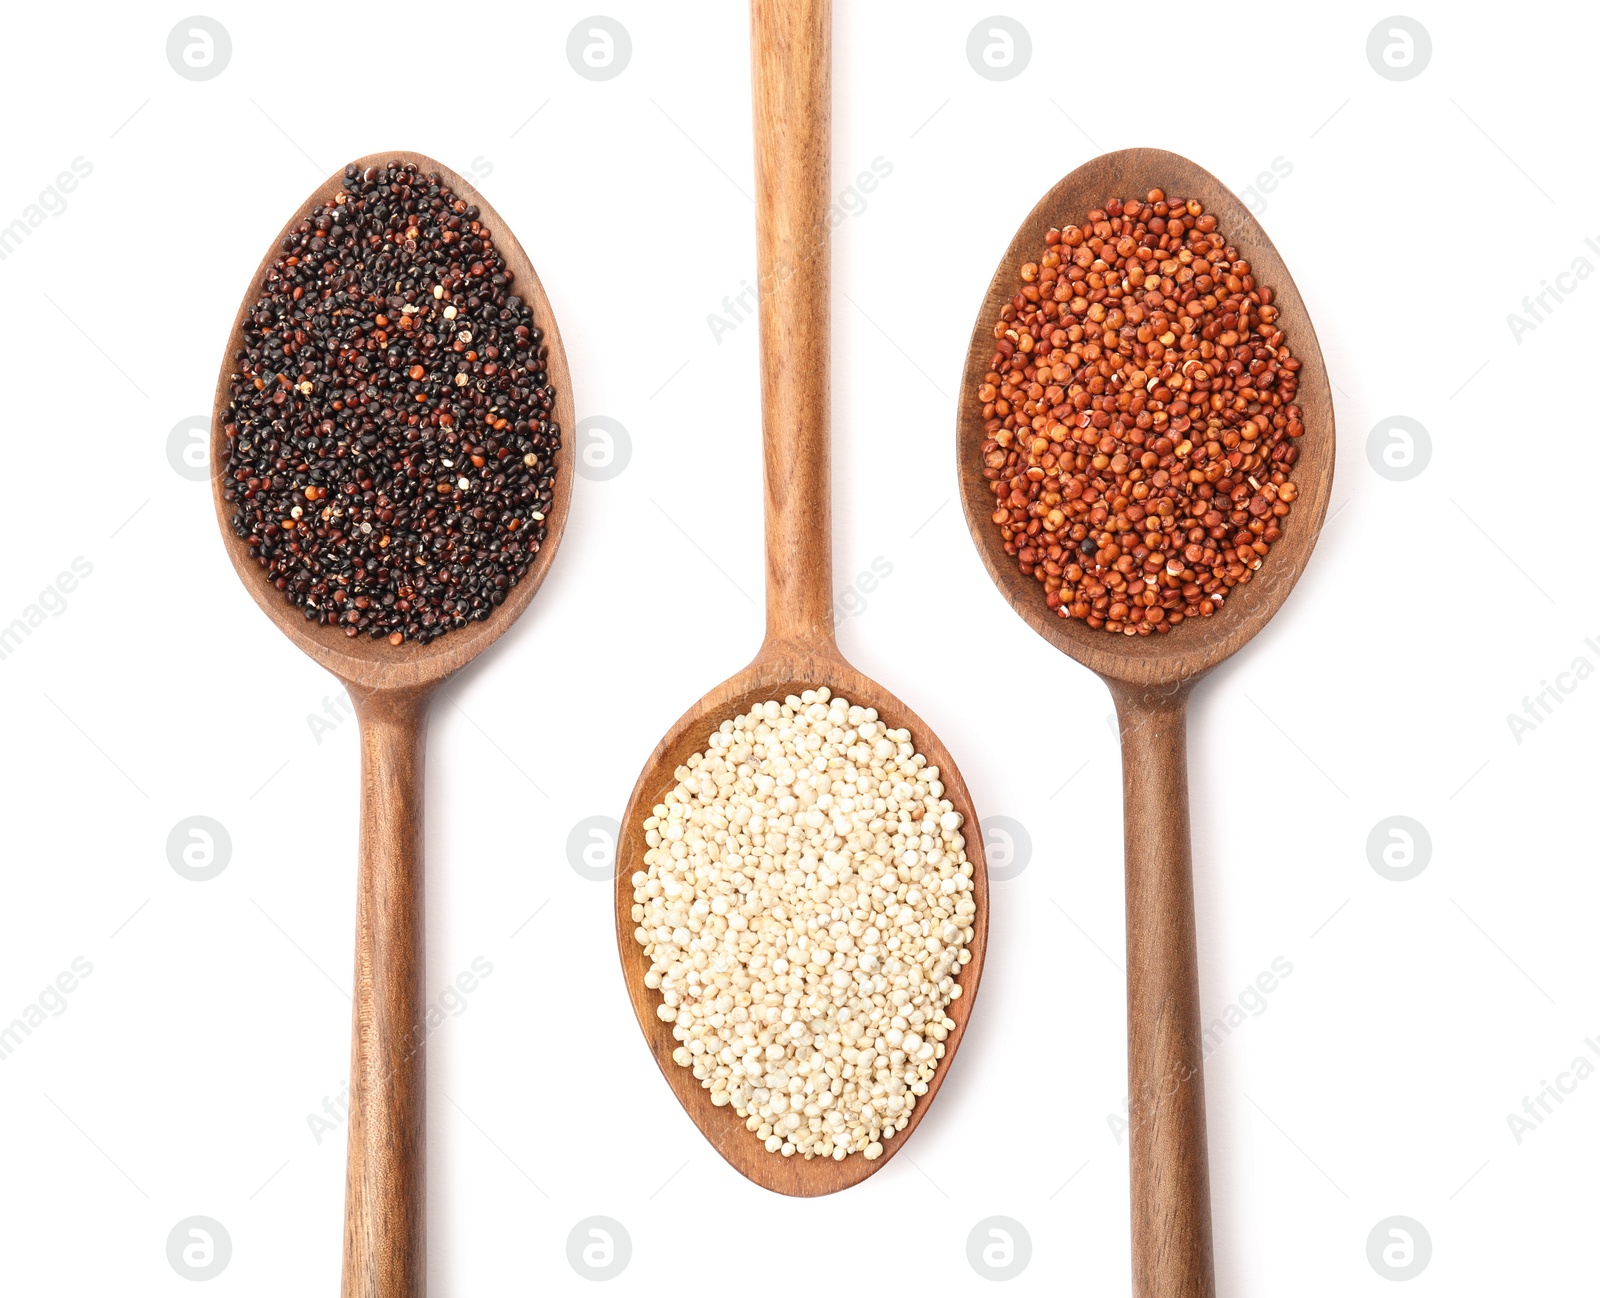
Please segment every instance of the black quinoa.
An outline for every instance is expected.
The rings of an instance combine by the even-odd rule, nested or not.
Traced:
[[[225,498],[236,506],[232,523],[280,590],[312,620],[342,626],[346,634],[425,642],[490,614],[522,576],[545,538],[560,440],[543,336],[474,207],[455,196],[438,176],[395,161],[385,168],[345,169],[342,194],[310,212],[285,239],[246,321],[228,408]]]

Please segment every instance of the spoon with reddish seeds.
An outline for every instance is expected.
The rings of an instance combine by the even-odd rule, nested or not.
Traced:
[[[573,425],[570,377],[554,316],[531,263],[503,221],[462,177],[421,154],[394,152],[364,157],[323,183],[296,209],[253,274],[227,343],[215,395],[211,444],[213,497],[224,546],[247,592],[294,644],[341,680],[353,701],[361,732],[361,802],[343,1294],[418,1298],[425,1292],[425,1217],[423,761],[428,706],[439,685],[487,649],[525,609],[547,573],[567,518],[572,481],[559,440]]]
[[[1101,676],[1111,690],[1120,723],[1124,775],[1130,1150],[1134,1292],[1140,1298],[1210,1298],[1214,1293],[1187,785],[1186,706],[1195,682],[1254,638],[1283,603],[1310,557],[1325,516],[1334,466],[1334,418],[1327,376],[1309,316],[1283,261],[1253,216],[1215,177],[1182,156],[1156,149],[1130,149],[1098,157],[1059,181],[1028,215],[1001,259],[982,303],[967,356],[957,417],[957,457],[964,512],[984,565],[1015,611],[1048,641]]]

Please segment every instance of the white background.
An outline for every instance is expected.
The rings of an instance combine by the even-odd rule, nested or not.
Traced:
[[[94,170],[0,267],[7,455],[0,624],[20,615],[77,555],[94,571],[1,665],[6,844],[0,941],[0,1024],[82,955],[94,971],[1,1065],[0,1285],[15,1295],[193,1293],[164,1254],[173,1224],[198,1213],[224,1224],[234,1248],[216,1295],[336,1292],[345,1132],[314,1140],[307,1119],[347,1078],[357,776],[355,722],[312,734],[335,683],[276,634],[239,585],[218,542],[208,489],[168,464],[169,430],[207,409],[229,321],[265,243],[317,182],[354,155],[405,146],[473,174],[536,262],[565,334],[578,412],[623,423],[632,460],[612,481],[578,480],[562,552],[528,615],[436,704],[428,757],[429,996],[482,956],[494,970],[429,1043],[430,1277],[436,1295],[590,1292],[565,1257],[568,1230],[594,1213],[624,1223],[634,1255],[613,1290],[811,1293],[838,1283],[987,1293],[963,1246],[974,1223],[1001,1214],[1023,1224],[1034,1250],[1015,1292],[1127,1292],[1126,1148],[1111,1132],[1124,1087],[1120,776],[1106,690],[1012,615],[978,563],[957,504],[952,435],[962,353],[994,262],[1038,194],[1100,150],[1154,144],[1190,155],[1241,191],[1279,157],[1293,168],[1259,213],[1308,301],[1335,386],[1341,450],[1329,521],[1310,570],[1269,630],[1195,693],[1190,758],[1203,1004],[1209,1021],[1280,955],[1294,971],[1206,1063],[1219,1292],[1256,1297],[1390,1292],[1365,1255],[1373,1225],[1398,1213],[1423,1224],[1434,1247],[1415,1294],[1571,1293],[1591,1284],[1600,1080],[1588,1079],[1519,1143],[1506,1118],[1596,1041],[1593,678],[1518,743],[1505,718],[1581,655],[1600,667],[1593,514],[1592,279],[1518,343],[1505,317],[1600,238],[1600,183],[1584,164],[1597,17],[1569,6],[1438,5],[1410,11],[1432,34],[1432,63],[1413,81],[1380,78],[1364,50],[1383,8],[1154,5],[1132,12],[1012,3],[1034,44],[1030,67],[1004,83],[978,77],[964,48],[986,5],[838,5],[834,42],[835,190],[881,156],[893,171],[834,235],[835,585],[884,558],[894,571],[839,628],[845,653],[921,711],[957,756],[981,814],[1022,822],[1034,845],[1024,873],[994,887],[990,951],[973,1025],[939,1101],[902,1156],[861,1187],[824,1201],[785,1201],[744,1183],[702,1141],[648,1060],[616,967],[609,890],[568,866],[566,836],[582,817],[619,814],[644,757],[686,705],[750,658],[762,628],[757,337],[751,322],[714,341],[706,317],[755,273],[747,25],[743,6],[615,3],[633,58],[613,81],[580,79],[564,52],[583,5],[215,5],[233,60],[213,81],[180,79],[163,53],[178,7],[46,5],[9,13],[3,224],[81,156]],[[168,866],[167,833],[197,813],[227,826],[233,855],[219,878],[196,884]],[[1430,430],[1432,461],[1412,481],[1386,481],[1367,462],[1368,432],[1397,413]],[[1380,878],[1365,851],[1374,824],[1399,813],[1427,826],[1433,857],[1411,882]]]

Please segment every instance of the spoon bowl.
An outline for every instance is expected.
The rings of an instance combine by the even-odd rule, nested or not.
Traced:
[[[817,1196],[846,1188],[870,1176],[900,1150],[927,1112],[947,1074],[970,1017],[985,953],[988,922],[988,886],[977,823],[969,793],[946,748],[928,726],[898,698],[851,666],[843,657],[824,644],[803,649],[781,644],[764,647],[751,664],[707,694],[676,722],[645,765],[627,805],[618,842],[615,898],[618,947],[628,992],[651,1053],[669,1086],[708,1140],[737,1171],[771,1191],[796,1196]],[[945,1055],[911,1113],[906,1128],[884,1142],[884,1153],[874,1161],[853,1153],[841,1161],[769,1154],[731,1106],[717,1107],[690,1069],[679,1066],[671,1057],[678,1044],[669,1025],[656,1016],[661,996],[643,983],[651,963],[635,937],[633,872],[646,869],[643,821],[677,783],[675,772],[692,755],[706,749],[709,736],[723,721],[745,714],[755,704],[825,686],[857,707],[874,708],[887,727],[909,729],[916,748],[939,771],[945,797],[962,817],[967,858],[974,863],[974,937],[967,947],[972,957],[957,977],[962,993],[943,1010],[956,1025],[945,1041]]]
[[[1023,221],[1001,259],[983,299],[965,361],[957,419],[957,452],[960,492],[969,530],[990,576],[1019,616],[1052,644],[1104,678],[1133,686],[1172,687],[1191,682],[1248,643],[1277,611],[1304,570],[1325,518],[1334,470],[1334,418],[1327,374],[1306,307],[1279,253],[1247,207],[1215,176],[1183,156],[1154,148],[1133,148],[1102,155],[1071,172],[1048,191]],[[1017,269],[1044,248],[1047,230],[1080,220],[1115,194],[1143,193],[1152,187],[1200,200],[1251,267],[1259,284],[1271,287],[1288,346],[1301,363],[1297,401],[1303,412],[1304,435],[1294,441],[1300,455],[1293,474],[1299,493],[1279,539],[1250,583],[1234,587],[1222,608],[1208,618],[1191,618],[1169,633],[1144,636],[1116,635],[1058,615],[1045,604],[1042,584],[1021,571],[991,519],[994,498],[982,476],[984,421],[973,396],[994,356],[993,324],[1015,291]]]
[[[1179,154],[1140,147],[1102,155],[1067,175],[1029,212],[1000,261],[980,307],[964,369],[958,406],[956,450],[964,513],[975,544],[991,577],[1019,616],[1063,652],[1097,673],[1110,688],[1119,718],[1124,784],[1129,1076],[1129,1142],[1134,1296],[1138,1298],[1215,1298],[1187,787],[1186,706],[1195,682],[1254,638],[1281,606],[1306,566],[1326,515],[1334,468],[1334,416],[1327,374],[1306,306],[1274,245],[1241,201],[1210,173]],[[1189,618],[1166,634],[1116,635],[1051,611],[1040,582],[1020,570],[992,519],[994,497],[983,477],[984,419],[975,395],[995,356],[994,322],[1013,295],[1019,267],[1043,250],[1048,229],[1076,223],[1114,196],[1142,195],[1152,188],[1203,203],[1261,286],[1270,287],[1287,345],[1300,364],[1297,394],[1303,425],[1292,475],[1299,493],[1261,567],[1209,617]]]
[[[329,201],[342,189],[342,167],[307,196],[280,230],[252,276],[229,335],[215,391],[210,446],[213,499],[224,546],[244,586],[268,617],[301,649],[357,693],[434,686],[479,655],[520,616],[544,580],[558,548],[570,509],[573,475],[567,468],[565,447],[558,453],[552,503],[546,518],[546,538],[524,574],[488,618],[459,627],[425,645],[408,641],[398,646],[363,635],[351,638],[338,628],[310,620],[276,588],[231,523],[235,508],[223,495],[228,448],[226,425],[237,354],[244,349],[244,321],[266,273],[281,254],[281,242],[309,212]],[[531,309],[548,349],[547,370],[556,398],[553,414],[564,435],[571,435],[574,419],[570,375],[554,312],[528,256],[501,217],[467,180],[431,158],[405,150],[371,154],[352,163],[360,170],[399,161],[436,174],[460,198],[480,209],[479,219],[512,275],[514,288]]]
[[[231,386],[244,341],[244,322],[285,239],[302,219],[341,190],[342,168],[298,206],[252,276],[226,344],[214,400],[210,449],[214,508],[225,548],[244,586],[262,610],[296,646],[336,676],[349,691],[361,733],[361,811],[343,1275],[343,1294],[421,1298],[426,1286],[424,988],[423,762],[428,707],[434,690],[503,635],[527,606],[549,570],[567,520],[572,488],[569,452],[558,448],[545,538],[524,573],[487,617],[450,630],[427,644],[409,640],[397,645],[309,620],[277,587],[231,524],[235,508],[224,496]],[[553,311],[529,259],[503,220],[467,180],[422,154],[396,151],[366,156],[353,165],[362,169],[402,162],[438,176],[458,198],[479,208],[479,218],[544,336],[545,371],[556,395],[552,415],[564,436],[574,428],[571,379]]]
[[[751,6],[756,154],[765,509],[767,636],[751,664],[705,696],[674,725],[645,765],[624,813],[616,857],[616,915],[619,955],[628,992],[650,1051],[684,1109],[717,1151],[739,1172],[770,1191],[797,1196],[819,1196],[856,1184],[885,1165],[921,1122],[952,1066],[974,1003],[986,948],[988,895],[980,828],[966,786],[942,742],[903,702],[845,662],[834,640],[832,613],[828,326],[830,13],[827,0],[754,0]],[[769,1153],[731,1106],[718,1108],[690,1070],[674,1062],[672,1028],[655,1015],[661,997],[643,983],[651,964],[634,936],[632,875],[646,868],[643,821],[676,783],[675,770],[706,745],[711,731],[756,704],[824,686],[858,706],[875,708],[887,726],[909,730],[914,747],[938,770],[945,796],[963,819],[964,852],[974,871],[971,958],[956,978],[962,992],[943,1011],[955,1024],[925,1094],[917,1100],[904,1130],[883,1140],[884,1152],[872,1161],[854,1152],[843,1159]]]

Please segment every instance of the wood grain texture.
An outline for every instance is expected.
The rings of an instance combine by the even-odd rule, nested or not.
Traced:
[[[429,687],[421,690],[381,692],[356,699],[361,745],[361,803],[345,1229],[343,1295],[348,1298],[422,1298],[426,1279],[425,996],[423,775]]]
[[[1188,687],[1160,703],[1148,702],[1140,689],[1119,683],[1112,686],[1121,731],[1124,793],[1130,1167],[1133,1173],[1131,1225],[1134,1293],[1142,1297],[1213,1298],[1214,1290],[1196,939],[1192,883],[1185,724]]]
[[[822,0],[755,0],[751,7],[758,192],[768,633],[753,662],[707,694],[680,718],[647,761],[623,814],[614,885],[618,950],[628,994],[651,1054],[680,1103],[717,1151],[739,1172],[770,1191],[797,1196],[823,1195],[855,1185],[887,1164],[923,1121],[956,1059],[973,1007],[986,951],[989,891],[979,824],[967,787],[944,745],[925,722],[888,690],[853,668],[838,651],[832,628],[828,378],[829,5]],[[960,973],[961,994],[945,1011],[956,1024],[945,1043],[946,1053],[906,1126],[873,1162],[855,1153],[840,1162],[770,1154],[731,1108],[712,1106],[709,1091],[670,1058],[678,1043],[656,1013],[661,997],[643,984],[650,965],[634,936],[632,874],[645,868],[644,819],[676,783],[674,772],[720,724],[759,702],[822,686],[863,707],[875,707],[888,726],[905,728],[945,784],[945,795],[964,819],[967,857],[973,863],[975,914],[970,963]]]
[[[756,152],[758,284],[760,312],[763,427],[784,433],[765,438],[767,633],[772,640],[832,640],[829,333],[830,27],[829,0],[757,0],[752,4],[753,106]]]
[[[297,646],[341,680],[352,698],[361,732],[361,793],[355,978],[343,1281],[344,1298],[421,1298],[426,1289],[425,1154],[423,759],[428,705],[435,688],[496,641],[526,608],[549,570],[568,519],[572,486],[570,442],[574,421],[570,375],[554,313],[528,257],[494,208],[460,175],[426,156],[396,149],[355,160],[359,168],[401,161],[438,174],[457,196],[474,205],[546,338],[548,374],[556,395],[554,413],[562,435],[545,541],[505,600],[487,619],[451,631],[427,645],[355,637],[311,621],[276,588],[230,523],[235,509],[223,497],[231,387],[245,319],[285,237],[308,212],[341,189],[342,167],[300,204],[273,241],[249,283],[226,344],[214,398],[211,441],[213,503],[225,547],[241,582],[268,618]]]
[[[978,311],[963,373],[957,420],[957,470],[968,529],[991,577],[1016,612],[1043,637],[1105,679],[1116,703],[1123,749],[1133,1276],[1135,1298],[1213,1298],[1214,1291],[1186,765],[1185,715],[1190,690],[1203,675],[1245,645],[1277,611],[1305,568],[1326,515],[1334,468],[1334,414],[1325,366],[1307,309],[1280,255],[1245,205],[1212,175],[1184,157],[1163,150],[1139,148],[1102,155],[1063,178],[1028,214],[1001,259]],[[1210,618],[1190,619],[1167,635],[1115,636],[1049,610],[1041,583],[1021,571],[991,519],[994,498],[982,476],[983,417],[975,393],[993,358],[993,324],[1016,289],[1020,265],[1040,255],[1048,229],[1078,222],[1114,196],[1140,196],[1155,186],[1173,196],[1198,198],[1218,218],[1220,232],[1251,262],[1256,281],[1271,288],[1288,344],[1302,364],[1298,392],[1305,430],[1292,476],[1300,491],[1282,534],[1251,582],[1230,592],[1224,607]]]

